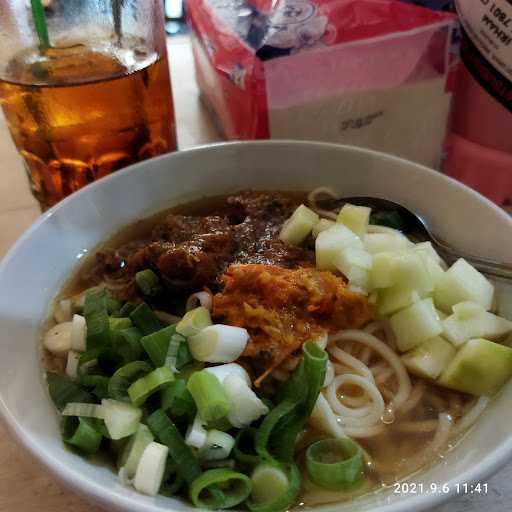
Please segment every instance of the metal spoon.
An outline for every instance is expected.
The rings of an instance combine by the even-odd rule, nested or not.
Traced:
[[[463,258],[481,272],[490,276],[501,279],[512,280],[512,263],[502,262],[495,261],[475,256],[458,250],[452,247],[445,241],[431,231],[426,220],[418,214],[397,203],[385,199],[370,197],[350,197],[346,198],[321,200],[317,203],[327,209],[338,208],[347,203],[363,206],[367,206],[372,208],[373,212],[390,211],[396,211],[400,216],[403,221],[403,227],[402,232],[417,242],[430,241],[435,249],[444,260],[450,265],[459,258]]]

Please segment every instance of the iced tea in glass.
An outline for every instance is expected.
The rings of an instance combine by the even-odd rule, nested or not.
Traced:
[[[0,42],[10,47],[0,48],[0,100],[13,140],[24,160],[33,193],[44,210],[81,187],[132,163],[176,149],[173,105],[163,25],[162,3],[158,0],[52,0],[43,12],[48,35],[48,45],[42,44],[29,2],[10,0],[7,4],[7,13],[2,12]]]

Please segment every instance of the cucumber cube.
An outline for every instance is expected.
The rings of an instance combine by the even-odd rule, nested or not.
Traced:
[[[478,303],[482,305],[484,309],[489,310],[492,306],[494,291],[493,285],[478,271],[463,259],[461,258],[454,263],[444,274],[437,284],[434,295],[436,306],[445,312],[450,313],[453,306],[461,302],[470,301]]]
[[[461,303],[463,309],[454,307],[454,314],[442,321],[445,337],[456,346],[460,346],[472,338],[479,338],[496,339],[508,333],[512,332],[512,322],[485,311],[482,307],[473,303]]]
[[[315,243],[315,247],[316,265],[319,270],[328,270],[335,271],[337,270],[335,262],[339,254],[348,247],[353,247],[362,249],[363,246],[360,238],[344,225],[340,224],[335,225],[321,232],[317,237]]]
[[[372,254],[375,254],[383,252],[395,252],[409,248],[412,244],[406,237],[398,234],[384,233],[367,233],[364,238],[364,245],[366,250]]]
[[[347,203],[341,208],[336,221],[343,224],[360,237],[364,236],[367,230],[369,222],[369,218],[371,213],[371,208],[367,207],[353,205]]]
[[[322,218],[315,225],[312,230],[312,235],[315,239],[316,238],[320,232],[324,231],[329,228],[335,225],[334,221],[328,219]]]
[[[425,296],[434,290],[434,283],[422,257],[418,254],[412,251],[405,251],[397,253],[394,270],[395,282],[405,288],[415,289],[421,296]]]
[[[362,249],[354,247],[348,247],[342,250],[337,256],[334,263],[336,267],[348,280],[350,285],[354,286],[362,290],[367,290],[369,281],[369,270],[372,264],[372,259],[371,255]]]
[[[465,301],[467,302],[462,302],[453,306],[452,309],[454,314],[458,320],[467,320],[476,316],[477,316],[486,310],[479,304],[469,301]]]
[[[461,348],[436,383],[446,387],[478,396],[492,396],[499,390],[512,375],[512,349],[485,339],[480,338],[470,340]]]
[[[304,205],[302,204],[296,209],[292,215],[284,224],[278,237],[284,242],[293,245],[298,245],[304,241],[311,232],[313,227],[319,222],[319,215]]]
[[[390,324],[396,337],[397,346],[400,351],[405,352],[417,346],[428,339],[437,336],[442,333],[443,329],[442,325],[431,298],[427,298],[417,302],[405,309],[394,314],[390,319]]]
[[[401,359],[408,370],[415,375],[433,380],[438,378],[440,374],[444,371],[456,354],[456,350],[449,342],[438,336],[425,341],[415,348],[402,356]]]
[[[418,253],[421,254],[439,264],[440,264],[442,260],[439,255],[433,247],[431,242],[423,242],[421,243],[415,244],[413,250]]]
[[[395,271],[396,252],[381,252],[383,253],[374,254],[372,260],[372,266],[370,270],[370,280],[372,288],[387,288],[392,287],[395,283]]]
[[[417,302],[422,298],[416,290],[395,286],[393,287],[379,290],[378,295],[378,311],[380,315],[390,315]]]

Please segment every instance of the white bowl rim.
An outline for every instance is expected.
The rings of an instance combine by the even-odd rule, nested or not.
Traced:
[[[119,172],[114,173],[90,184],[69,196],[43,214],[23,233],[0,262],[0,275],[6,268],[28,238],[50,217],[73,202],[76,198],[102,186],[107,180],[128,179],[121,176],[127,176],[155,160],[179,158],[185,154],[216,150],[232,147],[257,146],[307,146],[319,148],[343,149],[356,152],[370,154],[376,157],[404,163],[423,172],[435,173],[439,179],[463,189],[481,203],[492,209],[512,226],[512,218],[501,208],[471,188],[448,176],[420,164],[392,155],[360,147],[331,143],[282,139],[281,140],[233,141],[210,143],[162,155],[131,165]],[[84,479],[79,471],[60,464],[59,459],[36,444],[8,408],[0,391],[0,413],[10,431],[28,452],[68,486],[82,495],[86,494],[93,497],[96,502],[139,512],[153,512],[165,510],[147,503],[136,503],[128,496],[120,496],[110,490],[106,490],[94,482]],[[449,489],[446,493],[424,494],[415,494],[402,501],[378,506],[378,512],[400,512],[421,511],[435,506],[460,493],[456,487],[465,484],[471,485],[491,476],[512,459],[512,433],[508,440],[482,459],[478,465],[472,467],[461,474],[459,478],[455,478],[445,482]],[[189,510],[196,510],[192,505]]]

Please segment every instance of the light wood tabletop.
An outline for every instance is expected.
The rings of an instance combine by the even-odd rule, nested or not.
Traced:
[[[0,512],[56,512],[61,511],[86,512],[100,512],[100,509],[68,490],[59,483],[42,467],[36,464],[15,442],[0,421]],[[0,257],[4,256],[10,247],[23,232],[40,214],[39,207],[30,193],[24,170],[0,113]],[[219,140],[219,136],[199,99],[194,79],[192,57],[189,42],[185,37],[169,42],[169,51],[179,145],[180,149]],[[488,495],[460,496],[440,507],[436,508],[434,512],[476,512],[485,509],[489,512],[501,512],[509,509],[512,498],[512,464],[489,480],[489,491]]]

